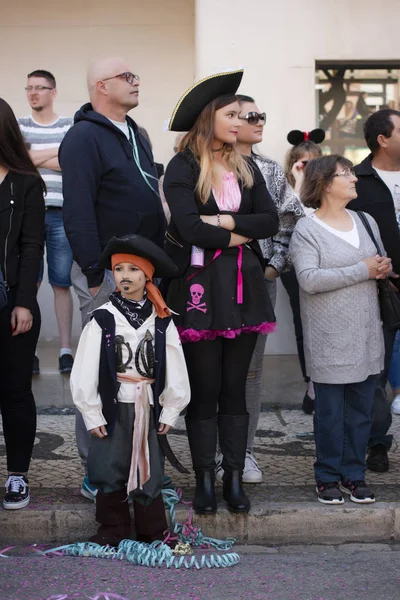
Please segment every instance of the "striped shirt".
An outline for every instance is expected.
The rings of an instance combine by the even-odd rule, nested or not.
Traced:
[[[52,148],[58,148],[67,132],[73,124],[73,119],[69,117],[59,117],[52,123],[44,125],[36,122],[30,114],[29,116],[18,118],[20,129],[25,141],[29,146],[29,150],[40,150]],[[38,169],[46,184],[47,190],[45,197],[45,202],[46,206],[54,206],[61,207],[63,203],[62,186],[62,176],[60,171],[44,168]]]

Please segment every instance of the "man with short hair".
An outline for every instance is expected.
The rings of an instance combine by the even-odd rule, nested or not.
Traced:
[[[63,213],[65,229],[73,251],[72,281],[79,299],[83,326],[89,321],[92,311],[107,301],[115,286],[111,272],[100,268],[98,261],[102,251],[113,236],[121,237],[135,232],[163,247],[166,223],[158,191],[158,178],[150,145],[139,131],[136,123],[127,115],[128,111],[136,107],[139,101],[139,76],[132,73],[129,63],[121,58],[107,58],[94,62],[88,69],[87,80],[90,102],[82,106],[75,116],[75,125],[67,134],[60,148],[59,158],[63,173],[63,192],[65,200]],[[82,463],[85,467],[90,439],[79,412],[76,422],[76,439]],[[94,499],[96,491],[85,478],[80,492],[87,498]]]
[[[31,115],[18,119],[21,131],[30,152],[31,157],[46,184],[45,205],[46,209],[45,222],[45,239],[49,281],[54,291],[54,302],[60,340],[59,369],[60,373],[70,373],[73,365],[71,346],[71,335],[73,308],[70,277],[72,264],[72,253],[64,229],[62,217],[63,198],[61,169],[58,160],[58,149],[65,135],[72,125],[72,118],[59,116],[54,112],[53,104],[57,94],[55,77],[47,70],[36,70],[28,74],[26,90],[28,101],[32,111]],[[33,370],[34,374],[39,374],[39,358],[35,356]],[[43,262],[39,277],[39,286],[43,276]]]
[[[349,203],[348,208],[370,214],[377,222],[385,249],[392,262],[393,270],[391,283],[400,289],[400,235],[399,231],[400,217],[400,112],[389,109],[383,109],[371,115],[364,125],[364,136],[371,153],[365,160],[354,168],[358,179],[356,186],[358,197]],[[396,330],[384,325],[385,353],[385,365],[377,384],[373,408],[373,421],[370,435],[367,465],[371,471],[384,472],[389,469],[388,451],[391,447],[393,436],[388,433],[392,421],[392,417],[386,389]]]

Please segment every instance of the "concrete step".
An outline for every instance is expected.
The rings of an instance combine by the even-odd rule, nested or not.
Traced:
[[[300,407],[307,386],[303,383],[297,355],[265,355],[264,360],[262,390],[262,402],[265,406],[290,407]],[[69,383],[69,376],[59,374],[58,369],[58,360],[59,346],[57,341],[46,342],[41,340],[36,351],[40,361],[40,375],[33,377],[33,389],[37,407],[73,407]],[[73,351],[75,354],[77,340],[73,341]]]
[[[225,503],[221,500],[218,512],[211,516],[193,516],[193,524],[202,529],[203,534],[216,538],[235,537],[239,544],[273,545],[302,544],[334,544],[400,541],[400,502],[382,502],[371,505],[358,506],[348,502],[344,506],[327,507],[315,502],[266,502],[260,499],[252,498],[252,510],[247,516],[230,513],[227,509]],[[93,503],[68,490],[70,496],[64,496],[62,503],[54,502],[47,491],[47,503],[43,503],[40,498],[40,491],[32,489],[33,503],[26,509],[15,511],[0,510],[0,540],[2,544],[61,544],[87,540],[96,530]],[[176,512],[176,519],[179,523],[188,519],[188,507],[178,504]],[[185,498],[191,498],[191,491],[185,490]]]

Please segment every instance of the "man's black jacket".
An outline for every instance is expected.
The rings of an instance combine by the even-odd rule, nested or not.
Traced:
[[[394,272],[400,275],[400,237],[399,228],[396,217],[392,193],[371,165],[372,155],[370,155],[354,168],[358,179],[356,186],[358,197],[350,202],[347,207],[352,210],[365,212],[369,214],[374,218],[378,225],[383,244],[388,256],[391,258]]]
[[[59,161],[62,169],[64,202],[63,207],[63,219],[66,233],[73,252],[74,258],[87,278],[89,287],[95,287],[101,284],[105,272],[99,268],[98,260],[102,251],[112,236],[120,237],[130,233],[140,234],[162,247],[164,243],[165,218],[158,192],[158,179],[153,157],[149,144],[139,132],[136,124],[131,118],[127,117],[128,124],[134,132],[142,170],[155,177],[149,179],[152,188],[147,185],[134,160],[132,145],[123,132],[104,116],[93,110],[91,104],[86,104],[76,113],[73,126],[65,136],[59,150]]]

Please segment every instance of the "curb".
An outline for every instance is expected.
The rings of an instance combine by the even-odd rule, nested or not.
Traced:
[[[347,543],[400,542],[400,503],[379,503],[374,505],[329,507],[320,506],[316,503],[262,503],[254,505],[251,511],[247,516],[231,514],[226,508],[220,508],[216,515],[208,516],[194,515],[193,521],[195,525],[201,527],[203,534],[221,539],[234,536],[239,544],[271,545],[308,544],[330,545]],[[44,505],[39,508],[15,511],[0,510],[0,543],[25,544],[60,544],[87,540],[96,530],[93,505],[82,503],[65,505]],[[176,521],[185,521],[188,517],[188,507],[177,506]]]

